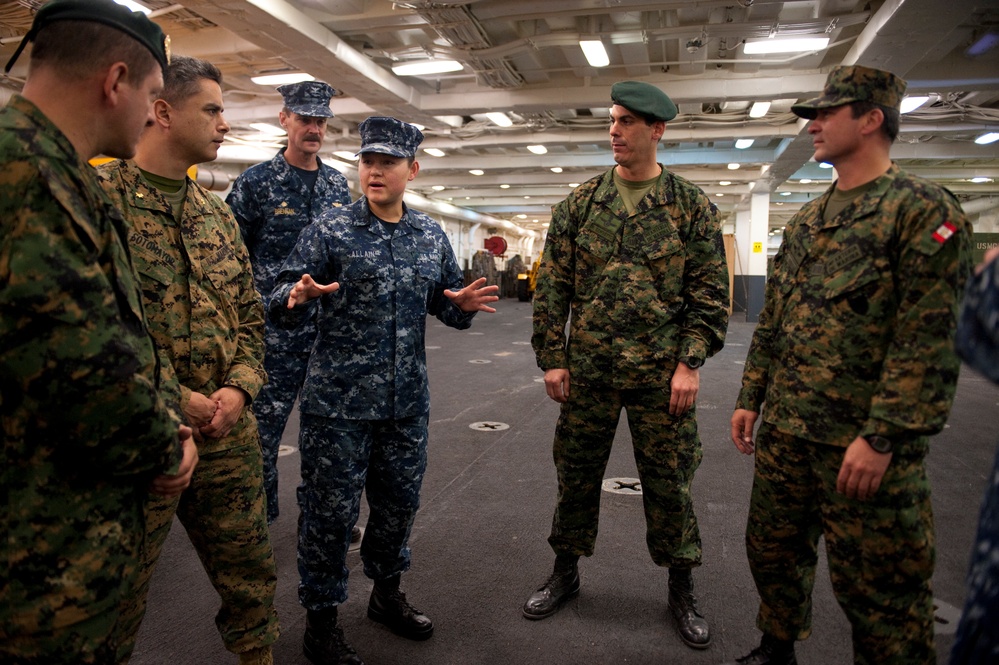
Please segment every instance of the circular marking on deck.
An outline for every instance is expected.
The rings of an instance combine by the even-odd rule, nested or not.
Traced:
[[[934,633],[938,635],[946,635],[955,634],[958,626],[961,610],[950,604],[938,598],[933,598],[934,610]]]
[[[474,364],[489,364],[493,361],[486,359],[473,359],[468,361],[469,363]]]
[[[602,484],[602,489],[606,492],[629,495],[640,496],[642,492],[640,480],[635,478],[606,478]]]
[[[278,451],[278,456],[281,457],[293,454],[297,452],[297,448],[287,445],[280,445]]]
[[[363,538],[365,527],[359,527],[361,536],[357,542],[351,542],[348,547],[348,552],[352,552],[357,551],[360,549]]]
[[[481,421],[472,423],[468,426],[472,429],[479,431],[500,431],[509,429],[509,424],[491,421]]]

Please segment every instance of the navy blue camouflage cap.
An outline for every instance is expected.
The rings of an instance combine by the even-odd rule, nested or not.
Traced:
[[[40,30],[57,21],[67,20],[97,22],[124,32],[150,50],[163,69],[169,65],[169,38],[165,36],[161,28],[142,13],[138,11],[132,11],[112,0],[52,0],[40,8],[34,17],[33,24],[6,65],[4,71],[9,72],[27,44],[35,40]]]
[[[283,85],[277,88],[284,100],[284,106],[289,110],[300,115],[310,117],[334,117],[330,107],[331,98],[336,94],[336,90],[326,83],[321,81],[307,81]]]
[[[906,89],[906,81],[889,72],[862,66],[841,66],[832,70],[827,78],[822,96],[793,105],[790,109],[801,118],[814,119],[819,109],[831,108],[859,101],[871,102],[898,111]]]
[[[358,127],[362,142],[358,155],[372,152],[410,158],[415,157],[417,149],[424,139],[422,132],[415,126],[390,117],[384,117],[372,116],[363,121]]]
[[[676,117],[678,110],[673,101],[659,88],[651,84],[637,81],[623,81],[614,84],[611,89],[611,98],[613,102],[645,117],[667,122]]]

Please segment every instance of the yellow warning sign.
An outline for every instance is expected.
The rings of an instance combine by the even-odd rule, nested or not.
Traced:
[[[755,253],[762,253],[763,249],[763,243],[761,242],[754,242],[752,248],[752,252]]]

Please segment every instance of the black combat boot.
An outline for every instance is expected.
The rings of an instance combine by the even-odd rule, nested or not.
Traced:
[[[431,619],[409,604],[404,593],[400,589],[400,575],[388,579],[375,581],[369,602],[367,614],[369,618],[386,626],[398,635],[413,640],[425,640],[431,637],[434,627]]]
[[[759,646],[744,657],[739,658],[734,661],[723,665],[797,665],[793,640],[781,640],[764,632]]]
[[[341,628],[337,622],[337,607],[326,610],[308,610],[306,628],[303,643],[303,652],[315,665],[363,665],[363,661],[358,657],[355,651],[346,641]]]
[[[545,618],[554,614],[564,602],[578,594],[580,586],[580,580],[578,572],[578,556],[572,555],[557,555],[552,573],[546,582],[533,593],[526,602],[523,608],[523,614],[526,618],[535,620]]]
[[[676,622],[679,635],[685,644],[692,648],[703,649],[709,646],[711,639],[708,623],[698,610],[693,592],[693,581],[691,569],[670,568],[669,581],[668,606]]]

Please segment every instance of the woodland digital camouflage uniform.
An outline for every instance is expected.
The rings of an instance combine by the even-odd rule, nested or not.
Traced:
[[[559,478],[558,504],[549,541],[557,554],[591,555],[597,531],[600,486],[621,407],[627,408],[643,487],[650,553],[657,565],[689,568],[700,563],[700,540],[690,496],[690,483],[702,456],[694,408],[677,417],[668,415],[670,384],[676,364],[684,357],[708,358],[722,348],[727,327],[728,280],[717,210],[698,187],[664,169],[631,217],[617,192],[612,170],[585,183],[554,208],[535,293],[533,346],[540,369],[569,368],[571,385],[569,402],[563,404],[553,449]],[[564,328],[571,315],[568,344]]]
[[[415,519],[426,456],[429,401],[424,333],[428,314],[457,329],[468,329],[475,312],[464,313],[442,294],[445,289],[460,290],[464,286],[462,274],[443,229],[428,215],[406,208],[398,224],[383,224],[372,214],[364,197],[350,205],[329,213],[304,230],[282,270],[269,303],[269,315],[276,324],[293,326],[317,310],[318,338],[301,398],[302,426],[300,444],[303,484],[298,494],[302,512],[299,549],[300,601],[309,610],[323,610],[343,603],[347,596],[346,556],[351,528],[357,519],[360,497],[367,473],[367,498],[371,508],[361,550],[365,573],[377,581],[409,569],[408,535]],[[339,290],[290,311],[286,306],[291,287],[307,272],[320,284],[340,282]],[[379,453],[368,470],[369,450],[358,449],[358,442],[372,437],[388,442],[378,449],[395,451],[390,457]]]
[[[175,220],[169,203],[159,191],[148,184],[134,163],[118,160],[100,167],[102,185],[126,214],[129,244],[140,277],[149,324],[161,353],[164,368],[175,374],[179,384],[178,401],[186,406],[193,390],[207,396],[224,386],[238,387],[248,395],[248,402],[232,432],[222,439],[206,438],[198,442],[200,461],[189,488],[178,499],[154,499],[147,505],[148,534],[141,579],[123,618],[121,661],[127,660],[144,612],[149,579],[176,512],[224,601],[216,619],[226,647],[235,654],[274,643],[279,634],[274,602],[276,570],[267,527],[258,434],[250,403],[267,379],[263,367],[263,306],[252,284],[252,270],[236,224],[226,204],[189,178],[181,221]]]
[[[159,473],[177,473],[181,455],[176,411],[163,402],[154,344],[145,326],[139,288],[124,243],[125,225],[100,188],[92,168],[78,155],[66,137],[31,103],[16,94],[0,115],[0,369],[0,414],[3,430],[0,578],[0,660],[7,664],[113,663],[114,643],[109,638],[118,617],[118,605],[135,576],[142,535],[142,507],[150,480]]]
[[[855,660],[866,665],[935,663],[931,582],[934,554],[930,490],[923,464],[930,436],[943,428],[953,401],[960,364],[952,344],[963,282],[970,269],[970,227],[953,195],[933,184],[892,167],[867,191],[827,223],[821,215],[833,189],[802,208],[788,226],[766,287],[765,303],[746,362],[737,408],[763,413],[756,441],[756,471],[746,543],[762,602],[757,627],[781,639],[802,639],[810,633],[810,595],[814,576],[817,533],[825,535],[834,589],[853,627]],[[858,435],[880,435],[894,442],[894,454],[879,491],[865,501],[845,498],[834,490],[844,450]],[[814,498],[818,494],[827,510],[820,516]]]
[[[265,300],[272,292],[280,267],[293,249],[302,229],[327,211],[351,203],[346,177],[317,158],[320,172],[311,191],[284,158],[284,148],[272,160],[251,167],[237,178],[226,200],[238,221],[254,272],[254,285]],[[304,381],[308,360],[316,335],[315,323],[311,318],[292,330],[280,329],[268,320],[266,324],[266,352],[264,361],[269,380],[254,402],[264,457],[265,483],[269,522],[279,515],[277,456],[282,434]]]

